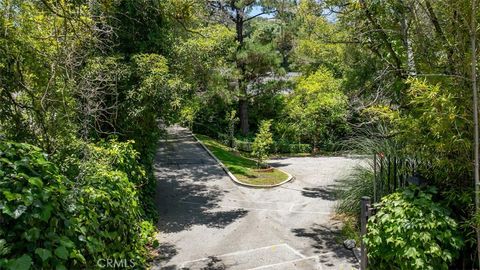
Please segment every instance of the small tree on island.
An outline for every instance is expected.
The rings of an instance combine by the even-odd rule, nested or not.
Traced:
[[[273,143],[272,133],[270,131],[271,124],[271,120],[265,120],[261,122],[259,131],[256,135],[252,147],[252,152],[253,156],[257,159],[257,167],[261,167],[268,156],[269,149]]]

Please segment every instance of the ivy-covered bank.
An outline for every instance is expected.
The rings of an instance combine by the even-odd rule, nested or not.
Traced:
[[[131,142],[122,143],[114,141],[107,143],[82,145],[75,154],[65,158],[61,166],[69,165],[69,169],[76,172],[67,176],[38,148],[28,144],[1,141],[0,146],[0,268],[20,270],[33,268],[52,269],[89,269],[96,268],[99,261],[109,259],[121,261],[125,260],[141,268],[146,263],[148,254],[147,247],[153,244],[154,227],[146,215],[141,203],[142,192],[141,187],[149,181],[144,168],[138,161],[138,154],[133,148]]]

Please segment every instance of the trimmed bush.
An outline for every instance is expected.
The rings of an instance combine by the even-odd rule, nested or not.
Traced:
[[[286,141],[275,141],[273,147],[272,147],[274,152],[277,153],[309,153],[313,150],[310,144],[290,143]]]
[[[310,144],[289,143],[290,142],[280,141],[274,141],[274,142],[271,148],[272,152],[277,153],[309,153],[313,150]],[[252,147],[253,143],[247,141],[235,140],[235,148],[240,151],[247,152],[252,152]]]
[[[378,205],[379,211],[369,220],[365,240],[368,251],[369,263],[372,269],[429,269],[433,270],[448,269],[449,264],[458,256],[458,252],[463,243],[457,231],[457,223],[450,217],[447,209],[432,201],[432,196],[436,191],[432,188],[423,191],[416,187],[410,187],[402,191],[394,193],[384,197]]]
[[[252,142],[237,140],[235,140],[235,148],[240,151],[247,152],[252,152],[253,150],[252,145],[253,147],[253,143]]]

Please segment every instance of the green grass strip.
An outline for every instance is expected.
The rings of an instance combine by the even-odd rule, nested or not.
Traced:
[[[196,137],[204,143],[208,148],[228,169],[240,181],[247,184],[260,185],[272,185],[280,183],[284,181],[288,178],[288,175],[278,169],[274,169],[271,171],[265,171],[257,170],[257,166],[256,161],[242,156],[240,152],[233,151],[228,147],[209,137],[204,135],[196,135]]]

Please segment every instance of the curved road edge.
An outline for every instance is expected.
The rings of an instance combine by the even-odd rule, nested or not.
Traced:
[[[238,180],[228,169],[207,147],[207,146],[192,133],[191,133],[193,137],[202,147],[220,166],[226,173],[233,182],[239,185],[247,187],[258,188],[271,188],[275,187],[280,186],[291,181],[294,177],[289,173],[279,168],[274,168],[284,173],[288,176],[286,180],[285,180],[280,183],[272,185],[256,185],[244,183]]]

